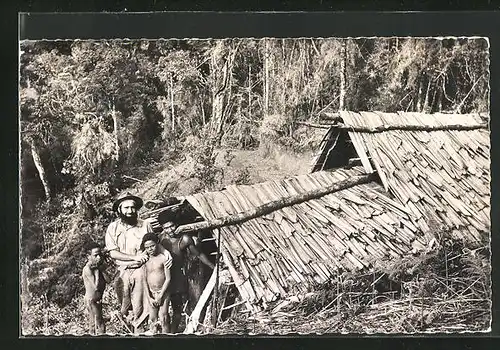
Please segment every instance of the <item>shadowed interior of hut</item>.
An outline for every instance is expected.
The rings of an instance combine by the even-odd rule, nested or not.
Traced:
[[[316,125],[322,128],[329,128],[320,144],[318,154],[314,157],[311,172],[341,168],[348,169],[357,166],[364,165],[349,135],[349,130],[344,128],[337,128],[336,125],[344,125],[343,119],[336,114],[331,115],[322,115],[321,121],[326,124]],[[382,186],[382,182],[379,177],[375,177],[374,181]],[[371,162],[371,157],[367,149],[365,151],[368,157],[366,161]]]
[[[350,167],[362,164],[352,143],[346,130],[338,130],[332,127],[327,133],[320,146],[320,149],[316,159],[312,171],[318,171],[332,169],[342,167]]]

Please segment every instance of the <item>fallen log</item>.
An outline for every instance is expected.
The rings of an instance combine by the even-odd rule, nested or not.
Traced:
[[[333,124],[327,127],[331,128],[347,130],[352,132],[369,133],[377,133],[387,131],[395,130],[416,131],[450,131],[455,130],[462,131],[482,129],[488,129],[488,123],[483,123],[467,125],[440,125],[436,126],[426,125],[381,125],[376,127],[354,126],[339,123],[337,124]]]
[[[355,176],[349,179],[321,188],[267,203],[263,205],[254,208],[246,212],[231,215],[220,218],[180,226],[175,230],[175,234],[208,229],[213,229],[238,224],[258,217],[263,216],[280,209],[304,202],[309,200],[318,198],[334,192],[340,191],[358,185],[368,183],[374,179],[374,173],[371,174]]]

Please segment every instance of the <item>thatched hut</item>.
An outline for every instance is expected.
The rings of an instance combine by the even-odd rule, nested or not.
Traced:
[[[489,239],[490,228],[490,200],[489,133],[482,115],[468,115],[360,112],[340,112],[335,124],[330,125],[314,159],[311,173],[280,180],[250,185],[230,186],[220,191],[193,194],[184,198],[186,205],[202,222],[187,225],[186,231],[202,230],[211,232],[218,247],[214,254],[221,255],[224,268],[228,269],[244,305],[250,312],[265,308],[267,304],[291,295],[304,294],[333,279],[341,272],[357,272],[370,270],[376,261],[400,259],[410,254],[419,254],[429,250],[433,242],[445,233],[474,245]],[[205,288],[192,315],[193,321],[187,332],[195,330],[202,312],[220,275],[215,271]]]
[[[385,189],[399,201],[416,219],[418,226],[430,239],[433,231],[448,231],[453,238],[462,239],[472,244],[489,240],[490,226],[490,141],[487,121],[489,116],[478,114],[444,114],[357,112],[339,112],[339,123],[331,126],[313,163],[313,171],[340,165],[336,155],[341,154],[345,157],[358,158],[367,174],[376,172]],[[440,226],[439,230],[431,226]]]
[[[304,293],[311,290],[314,285],[324,283],[342,270],[356,271],[369,268],[374,260],[393,257],[397,258],[425,248],[425,244],[410,212],[385,194],[381,186],[372,181],[274,211],[268,214],[241,223],[220,228],[220,249],[224,260],[243,298],[251,303],[274,301],[291,293]],[[221,191],[195,194],[185,198],[205,219],[212,220],[247,211],[282,198],[313,191],[364,174],[361,166],[350,169],[339,169],[335,171],[321,171],[278,181],[270,181],[253,185],[231,186]]]

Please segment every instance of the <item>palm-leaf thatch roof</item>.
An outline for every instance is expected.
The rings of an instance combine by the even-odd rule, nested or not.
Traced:
[[[402,205],[416,217],[418,227],[430,237],[431,231],[448,230],[453,237],[476,243],[487,240],[490,232],[490,141],[488,128],[483,119],[489,117],[476,114],[444,114],[360,112],[339,112],[343,124],[331,127],[313,166],[313,170],[322,169],[329,155],[331,139],[340,133],[349,141],[335,145],[337,153],[353,147],[367,174],[376,171],[385,187],[398,201]],[[434,225],[439,226],[439,230],[435,230]]]
[[[389,196],[380,185],[373,181],[280,209],[265,215],[241,223],[220,228],[220,248],[223,258],[242,297],[251,303],[261,301],[268,302],[287,295],[307,292],[317,285],[327,281],[341,271],[358,271],[371,267],[376,260],[396,258],[424,249],[426,244],[411,212]],[[247,211],[273,201],[322,188],[364,173],[363,167],[355,167],[350,169],[339,169],[335,171],[321,171],[278,181],[272,181],[251,185],[232,185],[221,191],[194,194],[185,198],[207,221]]]

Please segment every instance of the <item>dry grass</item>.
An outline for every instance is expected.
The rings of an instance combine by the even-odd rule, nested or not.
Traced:
[[[76,295],[70,303],[63,308],[59,307],[53,303],[45,301],[45,298],[33,298],[24,304],[21,313],[22,335],[27,336],[50,335],[83,335],[88,334],[87,319],[86,311],[83,304],[83,295]],[[123,324],[114,316],[115,310],[119,310],[119,305],[114,290],[108,285],[103,296],[103,313],[106,323],[106,332],[112,334],[124,334],[128,331]]]
[[[297,301],[286,300],[267,311],[249,316],[248,313],[242,313],[224,322],[212,332],[217,334],[238,333],[270,334],[305,333],[412,333],[480,332],[489,330],[491,319],[491,299],[489,251],[486,247],[470,250],[457,242],[449,242],[438,250],[423,257],[410,257],[396,265],[380,267],[373,273],[359,276],[345,274],[327,286],[324,286],[314,294]]]
[[[363,275],[345,274],[328,284],[319,286],[316,291],[301,298],[290,298],[272,306],[268,311],[250,315],[246,312],[241,312],[219,324],[217,328],[206,328],[206,333],[218,334],[357,333],[371,333],[476,332],[489,330],[491,318],[490,261],[488,247],[471,250],[459,243],[450,241],[439,249],[425,256],[408,257],[396,264],[380,266],[374,271]],[[86,334],[86,316],[81,304],[81,296],[77,295],[70,304],[62,308],[35,298],[23,304],[22,317],[23,334],[38,335]],[[119,308],[112,287],[108,285],[104,298],[104,314],[108,317],[107,332],[113,334],[126,334],[128,329],[112,314]]]

